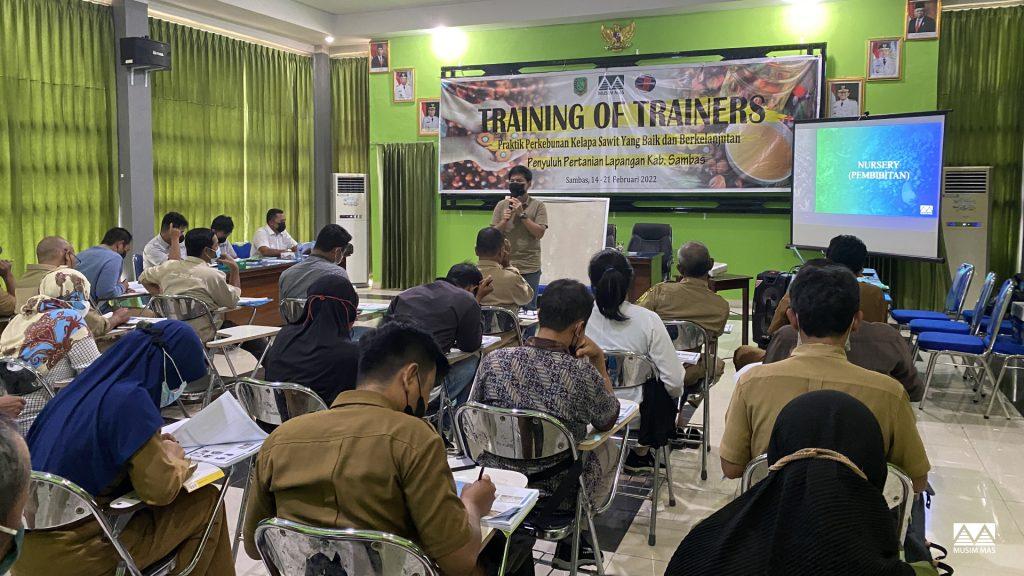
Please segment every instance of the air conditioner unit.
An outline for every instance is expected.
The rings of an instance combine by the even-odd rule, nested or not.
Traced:
[[[961,263],[968,262],[975,266],[975,275],[965,301],[967,307],[973,306],[978,297],[984,276],[989,270],[990,204],[991,167],[945,167],[943,171],[942,194],[940,214],[947,263],[952,277]]]
[[[368,178],[366,174],[356,174],[334,173],[334,177],[336,223],[346,229],[352,236],[353,254],[346,259],[346,266],[351,282],[358,286],[365,286],[369,284],[370,260],[369,202]]]

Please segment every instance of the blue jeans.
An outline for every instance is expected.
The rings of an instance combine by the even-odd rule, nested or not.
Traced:
[[[444,380],[444,385],[448,396],[456,408],[465,403],[468,399],[480,359],[479,355],[473,355],[453,365]]]
[[[523,277],[532,288],[534,293],[532,301],[524,307],[530,310],[536,310],[537,308],[538,289],[542,271],[538,270],[539,271],[521,274]]]

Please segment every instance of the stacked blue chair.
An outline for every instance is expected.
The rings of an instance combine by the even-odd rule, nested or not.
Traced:
[[[962,263],[958,269],[946,298],[944,311],[905,309],[894,309],[889,312],[892,317],[900,326],[907,326],[914,319],[959,320],[974,272],[974,265],[967,263]]]
[[[1005,417],[1010,418],[1010,413],[1003,398],[998,392],[999,381],[992,373],[991,362],[996,353],[996,345],[1000,343],[1000,349],[1012,352],[1006,340],[998,338],[998,334],[977,335],[936,332],[924,332],[918,335],[917,344],[920,351],[931,352],[926,373],[924,394],[918,408],[923,408],[934,374],[934,370],[939,358],[947,355],[951,361],[951,365],[980,370],[976,392],[975,403],[983,393],[986,380],[992,383],[992,397],[984,417],[988,418],[998,396]],[[1013,289],[1013,282],[1007,279],[1002,285],[996,298],[993,313],[994,325],[999,325],[1004,318],[1010,302]],[[956,358],[962,359],[957,363]]]
[[[988,323],[979,312],[984,309],[993,292],[997,277],[994,272],[989,272],[986,276],[974,310],[977,314],[971,315],[976,321],[959,321],[947,319],[915,319],[910,321],[909,326],[912,338],[924,332],[935,332],[976,335],[982,330],[988,333]],[[1012,334],[1012,323],[1004,321],[1004,325],[1008,330],[1000,329],[1001,333]],[[966,318],[967,310],[963,312]]]

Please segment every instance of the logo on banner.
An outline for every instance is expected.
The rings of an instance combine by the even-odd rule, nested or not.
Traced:
[[[634,83],[636,88],[641,91],[646,92],[651,92],[655,88],[657,83],[655,77],[648,75],[644,75],[636,78]]]
[[[601,76],[599,80],[598,89],[598,95],[621,94],[624,89],[624,75],[612,75],[608,76]]]
[[[990,554],[995,552],[996,523],[954,523],[954,553],[973,553]]]
[[[574,79],[573,87],[574,91],[577,96],[583,96],[587,91],[588,85],[588,81],[586,77],[578,77]]]

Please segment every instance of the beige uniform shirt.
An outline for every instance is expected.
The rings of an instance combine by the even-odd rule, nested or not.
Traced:
[[[860,309],[863,313],[863,322],[888,322],[888,307],[882,290],[876,286],[865,282],[859,282],[860,300]],[[790,306],[790,296],[787,292],[779,302],[768,330],[769,334],[773,333],[783,326],[788,325],[789,321],[786,312]]]
[[[41,282],[46,275],[62,267],[42,264],[28,264],[25,273],[15,281],[15,294],[16,302],[15,313],[18,313],[30,298],[39,295]],[[92,306],[85,316],[87,326],[94,337],[101,337],[110,331],[109,322]]]
[[[466,511],[458,496],[440,436],[424,420],[393,410],[381,393],[365,390],[353,390],[340,393],[329,410],[305,415],[288,421],[274,431],[264,443],[257,457],[245,515],[244,533],[246,550],[251,557],[258,557],[254,544],[255,529],[261,520],[275,516],[315,526],[379,530],[413,540],[433,559],[444,557],[464,546],[471,537]]]
[[[220,308],[237,306],[241,292],[240,288],[228,284],[224,273],[198,258],[189,256],[182,260],[170,260],[158,266],[145,269],[139,279],[140,282],[158,285],[162,294],[173,295],[190,296],[202,301],[213,311]],[[188,322],[205,343],[215,337],[215,330],[204,316]],[[223,320],[219,315],[215,315],[214,320],[218,329]]]
[[[511,244],[511,254],[510,263],[523,274],[535,273],[541,270],[541,241],[530,233],[521,220],[517,219],[514,223],[512,229],[504,234]],[[546,208],[543,202],[534,198],[530,198],[524,209],[523,214],[537,224],[546,228],[548,224]],[[492,215],[492,226],[497,226],[501,221],[505,211],[509,204],[508,199],[504,199],[496,205]]]
[[[726,415],[719,455],[728,462],[744,465],[767,450],[770,437],[778,414],[792,399],[806,392],[825,389],[845,392],[863,402],[876,417],[880,425],[888,461],[900,468],[912,478],[924,477],[930,469],[930,464],[917,428],[914,413],[907,394],[901,384],[892,378],[851,364],[841,348],[823,344],[805,344],[794,349],[791,358],[753,368],[739,379]]]
[[[490,276],[493,280],[493,292],[483,299],[481,304],[487,306],[497,306],[507,308],[515,312],[522,306],[527,304],[533,299],[533,290],[516,268],[511,266],[507,268],[502,267],[498,262],[481,259],[478,264],[478,268],[484,278]]]

